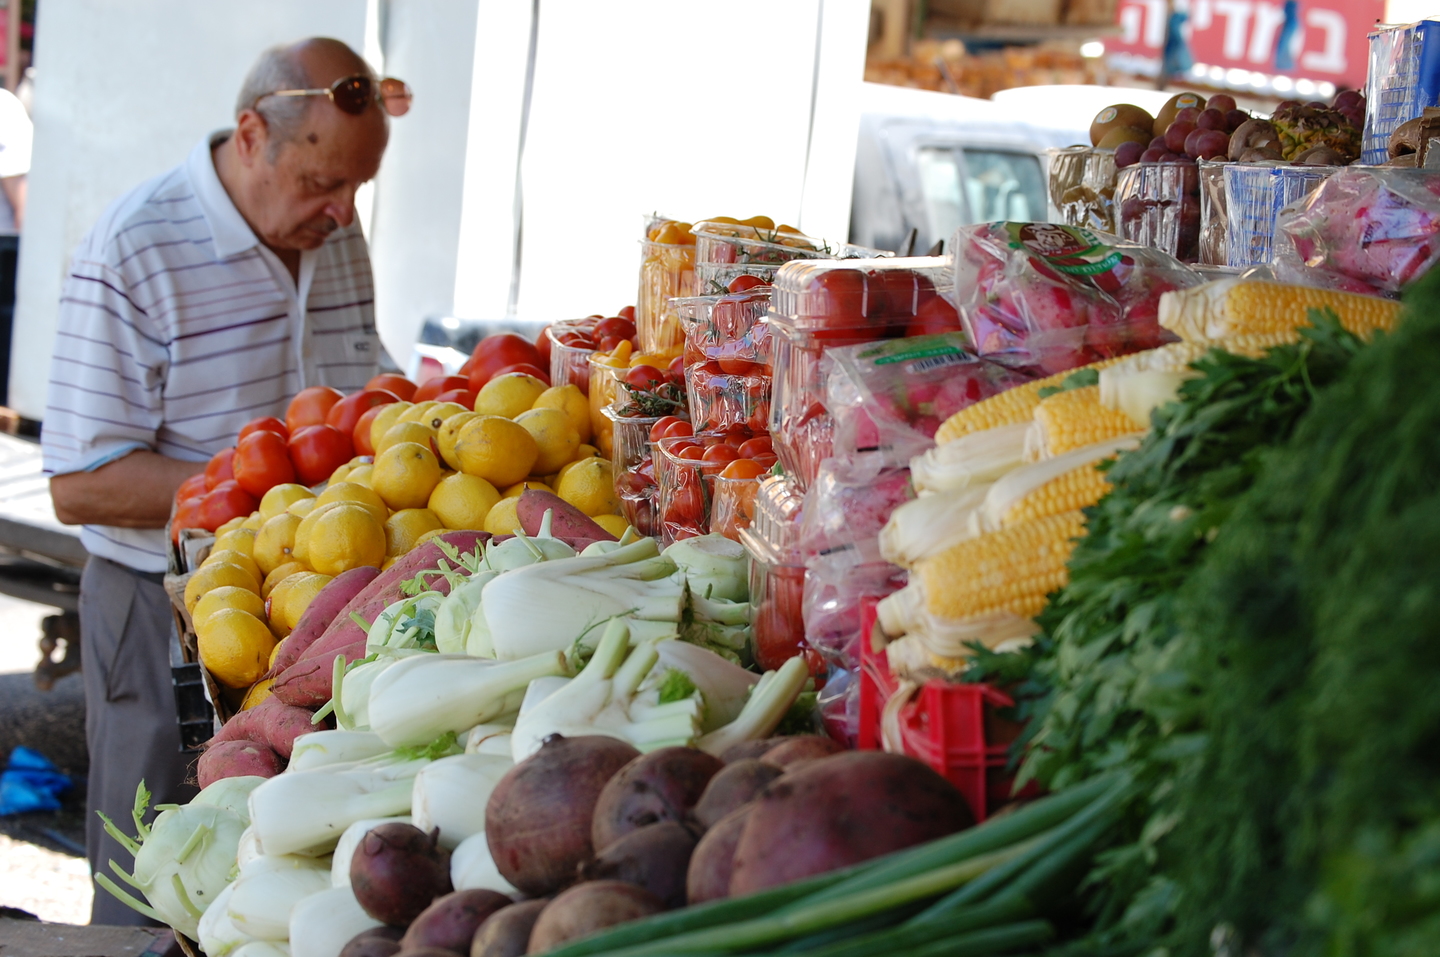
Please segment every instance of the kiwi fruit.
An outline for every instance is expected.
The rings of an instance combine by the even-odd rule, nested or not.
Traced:
[[[1092,146],[1099,146],[1105,135],[1112,129],[1130,127],[1142,130],[1150,129],[1155,121],[1147,111],[1133,105],[1123,103],[1106,107],[1097,114],[1090,127],[1090,135]]]
[[[1198,110],[1204,110],[1206,102],[1205,98],[1196,93],[1190,92],[1182,92],[1169,99],[1156,116],[1152,128],[1154,136],[1162,136],[1174,120],[1177,113],[1181,110],[1188,107],[1194,107]]]
[[[1104,134],[1095,145],[1097,148],[1114,149],[1127,142],[1135,142],[1143,147],[1148,145],[1152,138],[1148,131],[1131,127],[1114,127]]]

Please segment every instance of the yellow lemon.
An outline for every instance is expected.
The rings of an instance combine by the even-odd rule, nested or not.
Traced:
[[[419,537],[427,532],[444,528],[443,523],[429,508],[407,508],[395,512],[385,521],[386,551],[387,557],[403,555],[414,547],[418,542]]]
[[[592,431],[590,419],[588,399],[573,383],[547,389],[533,402],[532,409],[557,409],[565,413],[578,434],[582,443],[589,441]]]
[[[547,388],[541,380],[520,371],[491,378],[482,388],[477,396],[474,411],[483,415],[497,415],[512,419],[531,408],[536,400]]]
[[[287,510],[292,504],[307,499],[313,499],[316,495],[304,486],[297,483],[285,483],[271,488],[261,498],[259,509],[262,519],[266,521]]]
[[[399,560],[400,556],[386,558],[384,562],[380,567],[381,572],[388,570]]]
[[[432,492],[427,505],[429,511],[436,515],[446,528],[453,529],[483,530],[485,517],[501,496],[492,484],[481,478],[463,473],[456,473],[441,479]]]
[[[469,413],[471,410],[456,402],[442,402],[432,405],[420,422],[438,431],[445,422],[457,415]]]
[[[313,572],[292,575],[283,584],[284,588],[277,586],[269,601],[269,617],[272,630],[280,629],[276,634],[288,635],[296,626],[305,610],[322,589],[332,580],[331,576]]]
[[[243,526],[247,516],[237,516],[219,526],[216,530],[215,534],[217,538]]]
[[[403,413],[412,407],[412,403],[402,401],[385,405],[382,410],[371,422],[370,433],[371,446],[374,447],[384,435],[386,431],[395,424]]]
[[[512,485],[504,489],[501,493],[501,498],[517,498],[525,491],[531,489],[542,491],[553,492],[553,488],[542,481],[532,478]]]
[[[357,467],[353,462],[347,462],[337,467],[331,474],[326,481],[327,485],[346,481],[347,476]]]
[[[594,445],[582,442],[576,452],[575,459],[578,460],[588,457],[598,457],[600,454],[599,449]]]
[[[371,482],[374,489],[390,508],[395,510],[423,508],[441,477],[439,464],[429,445],[405,442],[392,446],[377,456],[371,476]]]
[[[595,515],[592,519],[606,531],[618,538],[624,535],[625,531],[630,528],[630,524],[623,516],[611,514]]]
[[[266,578],[277,568],[286,563],[294,560],[293,556],[297,531],[302,522],[301,518],[287,512],[281,512],[266,522],[257,533],[253,555],[255,561],[260,570]]]
[[[356,467],[350,471],[347,477],[347,481],[351,484],[357,484],[369,488],[374,467],[370,464],[363,464]]]
[[[349,569],[364,566],[379,567],[386,555],[386,537],[382,525],[366,507],[352,503],[340,503],[317,512],[314,525],[310,530],[306,542],[308,563],[319,573],[333,576]]]
[[[475,412],[461,412],[447,418],[437,431],[435,445],[444,464],[453,469],[459,469],[459,461],[455,453],[455,448],[459,433],[462,426],[477,416]]]
[[[255,616],[237,609],[223,609],[208,617],[203,629],[197,628],[198,649],[202,664],[220,684],[233,688],[246,688],[258,680],[268,668],[268,659],[276,641],[264,622]]]
[[[532,468],[536,474],[552,474],[572,461],[580,444],[580,437],[569,418],[561,409],[533,409],[520,415],[514,420],[529,432],[535,440],[539,453]]]
[[[389,448],[404,442],[411,442],[429,447],[436,434],[436,430],[427,424],[418,422],[400,421],[390,428],[375,445],[377,459]]]
[[[426,400],[411,406],[403,411],[394,422],[406,422],[420,423],[425,421],[429,410],[439,403],[433,400]]]
[[[617,513],[619,504],[615,494],[613,473],[610,460],[591,457],[578,463],[561,478],[555,491],[563,499],[591,516]]]
[[[242,522],[239,527],[254,530],[258,530],[263,523],[263,519],[257,510]]]
[[[345,482],[329,486],[317,499],[317,506],[322,506],[339,503],[352,503],[361,505],[369,509],[379,522],[383,522],[390,512],[382,498],[374,489],[354,483]]]
[[[262,702],[271,696],[271,688],[274,679],[262,679],[251,686],[245,695],[240,707],[241,711],[247,710]],[[280,647],[277,642],[276,648]]]
[[[226,562],[216,562],[204,565],[193,573],[185,588],[184,601],[187,610],[192,612],[196,604],[203,595],[213,589],[224,586],[232,586],[258,592],[259,585],[251,571],[239,565]]]
[[[501,498],[486,515],[483,530],[493,535],[512,535],[521,525],[517,513],[518,498]]]
[[[303,519],[314,509],[317,503],[316,499],[312,497],[307,499],[302,499],[291,504],[285,510],[286,513]]]
[[[227,608],[235,608],[258,617],[265,616],[265,605],[261,596],[250,590],[233,586],[221,586],[205,593],[197,602],[192,612],[192,620],[196,627],[217,611]]]
[[[267,663],[267,671],[270,671],[274,669],[282,643],[277,643],[274,649],[272,650]]]
[[[298,573],[310,571],[305,565],[295,561],[289,561],[277,567],[267,576],[261,588],[260,594],[263,599],[267,599],[272,595],[275,588],[287,578]]]
[[[256,530],[238,527],[218,536],[214,546],[214,550],[232,550],[248,556],[253,554],[253,545],[257,534]]]
[[[456,445],[456,454],[462,471],[485,479],[498,488],[508,486],[530,475],[539,451],[534,439],[526,429],[507,418],[491,415],[480,415],[461,426]]]
[[[251,572],[254,578],[254,587],[258,589],[264,577],[256,563],[251,556],[235,550],[213,549],[203,564],[209,564],[221,562],[238,565]]]
[[[445,534],[452,530],[442,527],[424,533],[417,538],[415,542],[416,548],[426,542]],[[396,559],[396,557],[390,557],[382,567],[382,571],[390,566]]]

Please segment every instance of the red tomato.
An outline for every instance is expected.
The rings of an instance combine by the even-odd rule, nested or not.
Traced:
[[[352,431],[352,444],[357,455],[374,455],[374,449],[370,434],[373,421],[384,409],[383,405],[373,407],[365,411],[358,420]]]
[[[495,371],[491,378],[495,378],[505,374],[516,372],[524,373],[540,380],[548,386],[551,382],[548,370],[529,363],[517,363],[517,364],[504,367]],[[471,391],[478,393],[472,386]]]
[[[907,325],[905,335],[909,337],[938,334],[961,331],[961,324],[957,311],[949,302],[939,295],[934,295],[924,301],[917,312]]]
[[[310,425],[324,424],[329,410],[344,397],[340,391],[327,386],[316,386],[301,390],[291,401],[286,409],[285,422],[289,434],[293,435],[298,429]]]
[[[220,483],[200,500],[196,517],[199,523],[198,527],[213,531],[232,519],[250,515],[258,506],[258,500],[232,480]]]
[[[458,388],[439,394],[436,398],[436,402],[452,402],[460,404],[468,410],[474,409],[477,396],[467,388]]]
[[[640,365],[629,368],[624,377],[627,386],[632,390],[645,392],[652,391],[667,380],[663,372],[650,365]]]
[[[772,452],[768,452],[753,457],[754,460],[767,470],[774,466],[778,458],[776,454]]]
[[[172,541],[178,542],[180,530],[187,528],[200,528],[201,516],[200,507],[206,493],[181,500],[177,505],[170,529]]]
[[[182,503],[190,499],[203,496],[209,489],[207,483],[205,474],[201,472],[186,478],[178,488],[175,496],[175,500]]]
[[[674,383],[683,387],[684,383],[685,365],[685,361],[683,356],[678,356],[671,361],[667,368],[666,373],[668,379]]]
[[[287,451],[287,441],[274,432],[258,431],[248,436],[238,444],[235,454],[235,479],[244,491],[257,498],[276,485],[295,481],[296,473]]]
[[[371,408],[400,401],[398,396],[388,391],[369,388],[353,393],[334,405],[327,414],[326,423],[347,435],[352,434],[360,418]]]
[[[421,402],[435,399],[439,394],[457,389],[470,389],[470,378],[453,374],[452,376],[438,376],[426,381],[416,389],[412,401],[417,404]]]
[[[213,489],[223,481],[231,480],[235,477],[233,462],[236,452],[236,447],[231,447],[222,450],[214,455],[207,464],[203,473],[207,490]]]
[[[283,438],[288,438],[289,431],[284,422],[275,417],[265,417],[252,420],[241,428],[237,437],[237,441],[256,431],[269,431],[277,433]]]
[[[598,351],[609,353],[613,353],[616,348],[623,342],[628,341],[627,339],[617,336],[608,336],[600,339],[597,347]]]
[[[401,375],[393,373],[381,373],[372,378],[363,388],[367,390],[380,390],[387,391],[395,395],[401,401],[411,401],[417,387],[416,383]]]
[[[722,478],[731,479],[751,479],[758,478],[766,472],[765,468],[753,459],[745,458],[740,458],[728,463],[720,473]]]
[[[705,506],[704,497],[699,481],[684,481],[671,493],[663,519],[668,524],[698,535],[705,518]]]
[[[715,444],[705,450],[702,457],[703,461],[709,464],[720,464],[733,462],[740,458],[739,454],[736,448],[728,444]]]
[[[764,435],[747,439],[740,445],[738,450],[741,457],[749,459],[772,451],[772,442],[770,436]]]
[[[732,280],[727,288],[730,293],[737,293],[758,286],[762,286],[767,284],[764,280],[759,277],[746,274],[743,274],[736,277]]]
[[[473,363],[468,373],[470,391],[478,393],[487,381],[504,368],[518,364],[528,364],[538,367],[545,366],[535,345],[520,335],[513,333],[500,333],[483,338],[476,346],[472,354]]]
[[[698,444],[692,445],[681,443],[677,443],[669,448],[670,452],[678,459],[689,461],[699,461],[703,460],[706,450]]]
[[[767,599],[756,612],[756,620],[754,624],[754,655],[757,666],[767,671],[776,669],[800,653],[804,633],[803,624],[798,614],[788,614],[784,603],[775,599]]]
[[[713,437],[708,444],[723,444],[731,448],[738,450],[750,437],[747,433],[735,431],[731,431],[719,436]]]
[[[549,326],[548,324],[541,328],[534,342],[534,344],[541,360],[540,364],[548,368],[550,363],[552,346],[552,341],[547,333]]]
[[[292,436],[288,444],[289,454],[301,483],[308,486],[316,485],[326,480],[337,468],[350,460],[355,453],[349,436],[335,427],[327,425],[317,425],[301,429]]]
[[[557,338],[560,344],[569,347],[589,349],[593,351],[595,347],[594,341],[590,338],[577,331],[571,331],[562,332]]]
[[[684,420],[676,416],[671,415],[662,417],[652,424],[649,434],[649,438],[652,443],[666,437],[665,430],[674,423],[679,422],[684,422]]]
[[[616,316],[603,319],[596,324],[595,333],[598,338],[603,339],[613,338],[625,340],[634,340],[636,333],[636,326],[632,320]]]
[[[632,305],[628,305],[618,310],[616,315],[629,321],[633,324],[635,321],[636,307]]]

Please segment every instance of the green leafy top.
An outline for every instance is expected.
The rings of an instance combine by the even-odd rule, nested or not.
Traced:
[[[1099,381],[1099,371],[1092,368],[1084,368],[1074,372],[1061,381],[1059,385],[1045,387],[1038,390],[1037,395],[1041,400],[1066,391],[1098,385]]]

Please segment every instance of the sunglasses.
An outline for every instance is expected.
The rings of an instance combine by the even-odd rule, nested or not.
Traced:
[[[256,99],[256,103],[268,96],[328,96],[333,103],[344,112],[354,115],[361,115],[371,102],[377,102],[389,116],[399,117],[408,112],[414,95],[405,82],[391,77],[382,78],[377,81],[367,75],[353,75],[338,79],[329,88],[282,90],[262,95]]]

